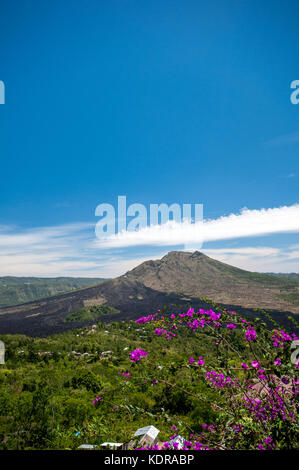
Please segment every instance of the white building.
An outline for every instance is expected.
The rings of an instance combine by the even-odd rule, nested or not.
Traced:
[[[157,443],[157,437],[160,431],[156,428],[151,425],[138,429],[133,436],[139,438],[138,445],[143,446],[147,446],[151,447]]]
[[[0,341],[0,364],[5,364],[5,345],[3,341]]]
[[[115,443],[109,442],[105,442],[101,444],[101,447],[105,448],[103,449],[112,450],[116,450],[122,447],[123,445],[123,443]]]
[[[87,444],[83,444],[79,446],[78,449],[83,450],[96,450],[94,449],[98,446]]]

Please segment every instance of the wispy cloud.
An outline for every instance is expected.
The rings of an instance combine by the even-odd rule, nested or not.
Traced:
[[[265,143],[266,146],[273,147],[278,147],[294,143],[299,142],[299,131],[295,131],[295,132],[279,136],[266,142]]]
[[[75,223],[65,225],[46,227],[40,227],[23,230],[17,227],[5,226],[0,226],[0,276],[33,276],[50,277],[63,276],[86,277],[113,277],[121,274],[152,257],[138,256],[130,256],[121,252],[100,251],[92,246],[94,236],[94,223]]]
[[[94,243],[100,248],[126,247],[146,245],[157,245],[161,246],[198,244],[204,242],[238,238],[251,237],[278,233],[295,232],[299,232],[299,203],[291,206],[285,206],[277,208],[254,210],[244,209],[238,214],[232,214],[214,219],[207,220],[197,223],[193,223],[186,221],[179,223],[175,221],[170,221],[161,225],[150,226],[134,232],[126,231],[121,232],[103,239],[96,240]]]
[[[84,231],[94,226],[90,223],[74,223],[72,224],[67,224],[58,226],[40,227],[21,230],[15,227],[4,226],[2,232],[0,228],[0,247],[12,247],[21,246],[25,249],[33,245],[34,246],[38,245],[39,243],[44,244],[48,241],[56,243],[67,238],[75,237],[76,239],[84,237]]]
[[[203,249],[202,251],[207,255],[217,260],[249,271],[266,272],[299,272],[299,249],[289,249],[268,247],[264,247],[253,247],[210,249]]]
[[[124,232],[104,240],[95,240],[94,223],[77,223],[46,227],[38,227],[25,230],[15,226],[0,226],[0,275],[33,276],[55,277],[61,276],[112,277],[122,274],[144,261],[162,257],[173,246],[189,245],[190,249],[198,247],[199,241],[217,241],[233,239],[238,239],[278,233],[299,232],[299,205],[269,209],[253,210],[244,209],[239,213],[208,220],[198,226],[185,222],[178,224],[174,222],[141,230],[137,232]],[[241,268],[257,271],[299,271],[299,245],[292,245],[288,250],[269,246],[260,247],[206,248],[204,243],[201,251],[212,257]]]

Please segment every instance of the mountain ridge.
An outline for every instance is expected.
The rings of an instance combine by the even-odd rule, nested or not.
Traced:
[[[251,316],[256,316],[255,308],[273,311],[277,318],[282,315],[286,324],[289,313],[299,314],[299,305],[296,305],[296,297],[299,293],[299,282],[264,274],[248,272],[213,259],[200,252],[177,252],[170,252],[159,260],[147,261],[121,276],[93,286],[29,303],[0,309],[0,333],[22,333],[34,336],[43,336],[83,326],[85,322],[64,322],[66,316],[81,309],[104,305],[114,308],[120,313],[102,316],[102,321],[118,321],[136,318],[145,314],[154,313],[165,306],[170,311],[182,311],[191,305],[197,308],[210,308],[210,304],[201,299],[208,298],[232,310],[237,310]]]

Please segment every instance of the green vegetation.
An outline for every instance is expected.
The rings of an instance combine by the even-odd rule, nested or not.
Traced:
[[[299,305],[299,291],[298,293],[282,294],[279,295],[281,298],[296,305]]]
[[[47,297],[90,286],[105,280],[100,278],[72,278],[68,277],[50,278],[20,277],[0,277],[0,307],[5,307],[24,303]]]
[[[224,272],[233,274],[241,279],[251,282],[257,282],[267,287],[274,288],[278,287],[282,289],[286,289],[290,288],[299,287],[299,275],[294,277],[290,275],[281,276],[270,273],[264,273],[252,272],[244,270],[222,263],[217,263],[219,264],[218,268]]]
[[[285,278],[292,280],[299,281],[299,273],[268,273],[271,274],[273,276],[275,276]]]
[[[293,448],[297,445],[298,427],[295,418],[293,399],[284,396],[283,412],[287,409],[289,414],[282,418],[268,396],[260,397],[269,408],[265,421],[261,420],[258,410],[251,414],[243,405],[244,389],[248,398],[248,380],[272,380],[273,373],[277,379],[294,376],[294,365],[289,361],[291,336],[268,330],[264,322],[257,318],[252,328],[233,312],[224,311],[218,324],[219,317],[211,310],[206,313],[205,327],[198,322],[201,313],[169,317],[164,315],[144,317],[136,321],[104,324],[99,321],[97,326],[74,330],[45,338],[30,338],[23,335],[0,335],[6,347],[5,365],[0,365],[0,449],[75,449],[83,443],[99,445],[105,441],[116,442],[128,442],[138,428],[151,424],[160,430],[159,440],[168,440],[173,426],[186,438],[191,434],[201,435],[203,426],[209,426],[216,430],[211,433],[212,445],[224,448],[262,448],[265,438],[275,443],[276,448]],[[207,371],[222,377],[218,387],[207,378]],[[131,356],[140,350],[147,351],[140,360]],[[228,387],[220,385],[226,378],[230,380]],[[204,359],[201,364],[196,363],[199,357]],[[253,359],[261,362],[254,365]]]
[[[69,322],[81,322],[97,320],[104,315],[116,313],[120,311],[113,307],[106,305],[100,305],[98,306],[92,306],[83,308],[77,311],[67,315],[64,321]]]
[[[0,339],[6,344],[6,364],[0,367],[0,449],[74,449],[83,443],[100,444],[105,441],[126,442],[138,427],[152,424],[160,429],[162,439],[167,439],[171,425],[180,423],[199,432],[202,422],[212,422],[215,414],[208,406],[164,383],[153,384],[154,379],[160,378],[186,388],[190,391],[212,397],[214,393],[202,381],[198,381],[193,370],[187,368],[180,370],[188,355],[205,355],[216,359],[216,346],[210,343],[207,333],[202,332],[198,338],[187,330],[175,341],[162,340],[152,333],[152,325],[141,326],[133,322],[120,322],[98,326],[94,332],[89,328],[79,329],[42,339],[34,339],[20,335],[1,335]],[[142,369],[130,361],[130,351],[142,345],[157,365],[154,369],[151,361],[143,360]],[[91,404],[99,394],[103,398],[95,405]],[[128,380],[121,375],[126,372],[132,372]],[[111,355],[100,355],[105,351],[111,351]]]

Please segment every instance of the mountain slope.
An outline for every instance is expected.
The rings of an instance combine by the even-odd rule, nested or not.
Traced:
[[[69,277],[49,278],[25,277],[19,277],[8,276],[4,277],[0,277],[0,307],[10,306],[32,301],[57,294],[93,285],[104,280],[100,278],[73,278]]]
[[[146,313],[153,312],[166,305],[173,309],[178,301],[183,308],[184,301],[180,302],[180,296],[156,291],[135,280],[129,280],[124,277],[120,277],[101,284],[69,293],[17,306],[0,309],[0,334],[17,333],[32,336],[45,336],[83,326],[89,322],[70,322],[64,321],[69,314],[86,307],[105,305],[115,309],[120,312],[101,316],[102,321],[116,321],[126,319],[132,319]]]

